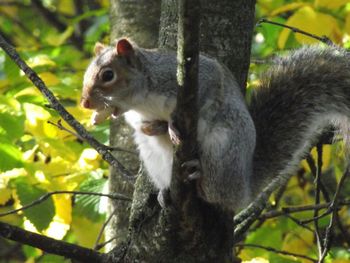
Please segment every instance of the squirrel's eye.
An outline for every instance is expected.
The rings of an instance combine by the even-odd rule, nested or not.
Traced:
[[[109,82],[113,80],[115,75],[114,76],[114,72],[110,69],[106,69],[102,72],[101,77],[102,81],[105,82]]]

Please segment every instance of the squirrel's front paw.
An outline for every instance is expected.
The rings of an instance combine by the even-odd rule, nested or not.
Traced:
[[[149,136],[156,136],[166,134],[168,129],[168,122],[160,120],[155,120],[153,121],[143,121],[141,127],[141,131],[145,134]]]
[[[175,127],[173,119],[171,118],[168,124],[168,134],[169,132],[170,139],[174,145],[179,145],[181,141],[181,138],[179,130]]]
[[[190,181],[199,179],[202,176],[201,167],[200,161],[198,159],[194,159],[189,161],[184,162],[181,166],[182,169],[184,169],[184,173],[186,174],[186,178],[185,181]]]
[[[169,189],[163,189],[159,191],[157,197],[158,202],[163,209],[164,209],[171,204],[171,200],[170,193]]]

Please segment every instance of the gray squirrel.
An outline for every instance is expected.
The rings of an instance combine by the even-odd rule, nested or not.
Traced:
[[[350,100],[350,60],[345,51],[335,47],[306,46],[292,52],[287,56],[276,59],[274,65],[262,77],[260,86],[255,93],[248,107],[232,73],[217,61],[204,55],[200,55],[199,64],[199,86],[198,103],[199,109],[198,132],[200,178],[195,179],[201,196],[206,201],[231,210],[236,210],[244,207],[258,195],[271,181],[290,176],[297,168],[300,161],[316,142],[324,129],[330,125],[339,128],[339,132],[345,137],[349,134]],[[92,123],[97,124],[109,117],[117,117],[124,114],[127,121],[135,130],[134,139],[147,172],[155,186],[161,191],[170,187],[173,153],[173,146],[164,123],[169,123],[175,106],[177,89],[176,70],[177,61],[175,52],[143,49],[126,39],[120,39],[112,46],[105,46],[99,43],[95,45],[95,57],[87,69],[84,78],[81,106],[93,110]]]

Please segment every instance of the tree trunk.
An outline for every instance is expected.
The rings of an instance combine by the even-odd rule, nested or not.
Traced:
[[[159,26],[160,8],[160,0],[125,1],[121,0],[110,0],[110,13],[111,35],[112,42],[115,38],[125,37],[129,37],[141,46],[151,48],[157,46]],[[107,225],[105,233],[106,240],[115,239],[107,247],[107,252],[127,239],[129,224],[129,217],[131,204],[115,200],[109,200],[107,217],[115,212],[111,222]],[[110,137],[110,145],[130,150],[137,152],[133,143],[132,138],[133,131],[125,122],[123,118],[118,120],[111,120]],[[121,193],[132,196],[134,188],[133,182],[126,181],[115,169],[111,169],[109,181],[109,192],[114,193]],[[116,152],[114,155],[136,175],[139,164],[138,156],[123,152]],[[144,182],[148,185],[148,189],[153,189],[150,183]],[[147,19],[145,19],[145,13],[147,13]]]
[[[118,260],[122,259],[127,262],[232,262],[233,229],[231,213],[225,212],[198,199],[192,185],[179,185],[178,180],[173,180],[170,191],[175,203],[182,205],[161,210],[156,197],[150,189],[149,182],[145,176],[141,176],[135,184],[134,199],[131,210],[130,219],[130,234],[128,239],[123,245],[115,249],[111,260]],[[248,69],[251,39],[254,22],[254,7],[255,1],[251,0],[223,1],[217,1],[202,0],[201,51],[217,57],[233,71],[240,85],[244,88]],[[161,48],[176,48],[177,14],[177,0],[163,0],[162,5],[161,26],[159,44]]]
[[[229,68],[236,78],[244,93],[250,60],[251,40],[254,27],[255,9],[255,0],[237,0],[233,1],[229,0],[216,1],[202,0],[202,13],[201,24],[200,47],[200,51],[210,56],[215,57]],[[177,0],[163,0],[160,26],[159,47],[166,49],[176,49],[177,37]]]

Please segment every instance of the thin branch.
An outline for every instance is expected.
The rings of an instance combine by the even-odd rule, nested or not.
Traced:
[[[321,37],[307,32],[299,29],[295,27],[290,26],[280,23],[268,20],[264,18],[263,18],[258,21],[257,26],[261,25],[263,23],[267,23],[279,26],[290,29],[292,31],[295,33],[299,33],[310,37],[322,42],[328,45],[329,46],[334,46],[334,44],[327,36],[323,36]]]
[[[70,130],[62,125],[62,121],[58,119],[57,124],[56,124],[50,121],[48,121],[46,122],[56,127],[61,130],[65,131],[76,137],[80,140],[82,141],[86,141],[85,139],[81,137],[78,133],[76,133],[71,130]],[[135,155],[137,155],[137,153],[133,151],[128,150],[118,147],[103,145],[106,149],[106,150],[115,151],[119,151]]]
[[[243,235],[250,227],[259,217],[266,206],[269,197],[274,191],[280,187],[280,185],[284,185],[288,181],[290,177],[286,176],[284,177],[276,177],[270,184],[266,186],[256,198],[249,206],[234,217],[234,225],[236,226],[234,232],[234,237],[236,241],[240,239]]]
[[[350,167],[348,165],[345,172],[342,176],[338,185],[331,204],[329,209],[333,211],[331,217],[328,227],[326,228],[324,241],[323,245],[323,249],[319,262],[322,263],[325,258],[327,254],[331,244],[331,237],[332,231],[337,213],[339,201],[338,202],[339,195],[341,191],[345,181],[349,175],[350,171]]]
[[[301,212],[313,210],[329,209],[327,208],[331,205],[331,201],[327,203],[323,203],[316,205],[307,205],[303,206],[287,207],[281,208],[281,210],[270,211],[263,214],[258,218],[261,219],[269,219],[281,216],[283,216],[286,214],[296,213]],[[350,205],[350,200],[344,200],[339,202],[338,206]],[[301,222],[304,223],[306,222]]]
[[[2,222],[0,222],[0,236],[7,239],[15,241],[34,247],[38,248],[46,252],[53,254],[62,256],[83,262],[106,262],[107,256],[106,254],[102,254],[96,251],[76,245],[61,241],[55,239],[31,232],[27,231],[15,226]]]
[[[131,175],[129,171],[117,160],[105,146],[96,140],[93,136],[89,134],[83,126],[64,108],[51,91],[47,88],[45,84],[42,80],[25,62],[19,55],[13,47],[7,43],[5,39],[0,35],[0,46],[27,76],[35,86],[36,86],[49,102],[51,107],[58,112],[63,119],[85,140],[101,155],[103,159],[107,161],[110,165],[116,168],[126,179],[133,180],[135,179],[135,176]]]
[[[247,247],[263,249],[268,251],[271,252],[283,255],[300,258],[316,263],[317,261],[317,260],[307,256],[300,254],[290,252],[282,250],[278,250],[274,248],[270,247],[253,244],[235,244],[235,247]]]
[[[110,194],[105,194],[92,192],[76,191],[53,191],[41,196],[41,197],[34,201],[17,209],[16,209],[2,213],[0,213],[0,217],[6,216],[8,215],[17,213],[17,212],[25,210],[37,205],[43,202],[53,195],[58,194],[63,194],[84,195],[91,195],[103,197],[107,197],[112,199],[124,201],[132,201],[132,199],[124,195],[116,193]]]
[[[6,1],[2,0],[0,3],[0,6],[16,6],[26,8],[30,7],[30,6],[26,4],[19,1]]]
[[[107,219],[103,224],[100,230],[97,238],[95,242],[94,249],[95,250],[97,250],[100,246],[99,242],[106,227],[109,223],[113,217],[116,213],[118,209],[118,207],[116,207],[112,213],[111,213]]]
[[[79,140],[84,141],[84,140],[79,134],[72,131],[67,128],[66,128],[62,125],[62,121],[58,119],[57,124],[56,124],[50,121],[47,121],[47,123],[52,125],[56,127],[61,130],[65,131],[74,136],[78,138]]]
[[[311,171],[312,175],[316,178],[317,174],[317,168],[314,160],[310,153],[306,158],[305,158],[308,165]],[[330,202],[330,199],[329,194],[327,190],[322,181],[321,179],[319,182],[319,186],[322,193],[326,202]]]
[[[285,216],[301,227],[308,230],[312,232],[314,232],[314,230],[313,229],[309,227],[300,220],[294,217],[289,214],[285,214],[284,216]]]
[[[113,237],[108,240],[102,243],[95,245],[95,246],[94,250],[99,250],[103,248],[103,247],[117,239],[117,237]]]
[[[318,205],[320,202],[320,184],[322,172],[322,165],[323,165],[322,161],[322,157],[323,153],[322,144],[317,144],[317,168],[315,180],[316,187],[315,192],[315,205]],[[323,250],[323,245],[321,239],[321,233],[319,227],[318,220],[319,220],[318,216],[319,216],[318,212],[320,212],[318,210],[314,210],[314,220],[315,233],[317,244],[319,254],[319,258],[320,258]]]
[[[64,32],[68,27],[66,23],[62,22],[56,12],[53,12],[45,7],[42,2],[41,0],[32,0],[31,2],[34,7],[43,18],[60,32]],[[82,51],[84,43],[82,37],[75,35],[77,34],[72,34],[69,38],[74,46],[78,49]]]
[[[66,24],[59,20],[56,13],[51,11],[44,6],[41,0],[31,0],[32,4],[34,7],[39,13],[39,14],[43,16],[45,20],[59,31],[62,32],[67,28]]]

